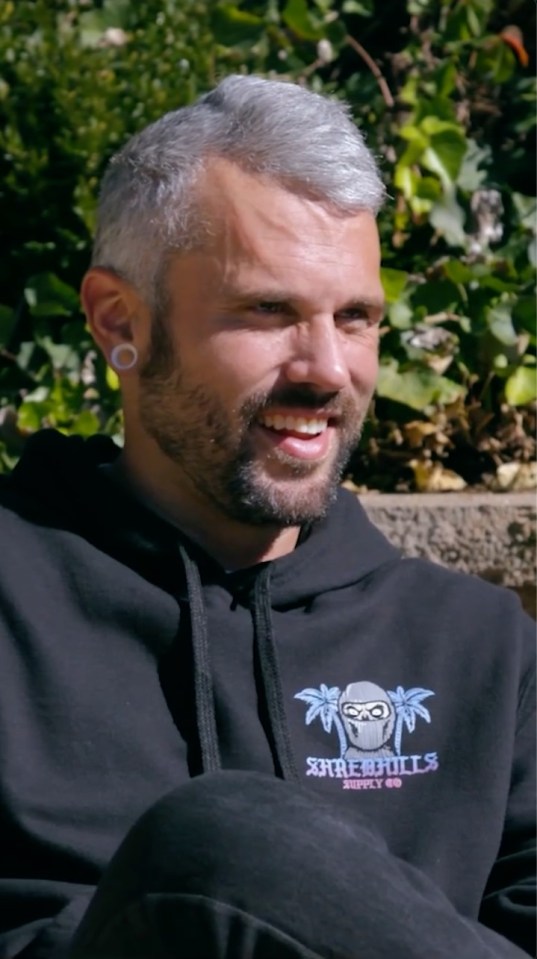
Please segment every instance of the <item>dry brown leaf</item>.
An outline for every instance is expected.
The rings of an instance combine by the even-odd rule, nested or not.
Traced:
[[[529,463],[512,462],[502,463],[497,469],[496,474],[492,480],[490,485],[492,490],[499,491],[520,491],[537,489],[537,463],[533,462]]]
[[[430,422],[415,420],[404,424],[403,429],[404,436],[410,447],[412,448],[421,446],[425,437],[435,433],[437,429],[436,425]]]
[[[419,492],[440,492],[459,491],[465,488],[467,484],[461,476],[453,471],[445,468],[440,463],[432,463],[431,461],[413,460],[409,463],[413,471],[415,483]]]

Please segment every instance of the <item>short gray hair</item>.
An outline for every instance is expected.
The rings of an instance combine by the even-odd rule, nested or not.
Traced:
[[[230,75],[192,105],[168,113],[131,138],[111,161],[102,181],[92,265],[110,269],[130,282],[153,308],[160,299],[159,285],[169,253],[192,250],[202,245],[203,213],[196,206],[195,183],[210,157],[226,158],[250,173],[266,176],[295,193],[329,205],[345,215],[367,210],[376,215],[383,201],[385,192],[374,158],[350,116],[348,104],[320,95],[293,83],[254,76]]]

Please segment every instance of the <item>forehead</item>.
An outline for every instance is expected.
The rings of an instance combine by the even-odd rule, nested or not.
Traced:
[[[288,285],[291,279],[298,284],[301,276],[305,285],[310,284],[313,276],[336,283],[358,278],[372,288],[378,287],[380,258],[377,227],[373,215],[366,211],[345,215],[320,203],[295,194],[269,179],[247,173],[227,160],[211,160],[198,185],[198,200],[210,232],[203,252],[216,263],[223,286],[246,278],[250,281],[273,279]]]

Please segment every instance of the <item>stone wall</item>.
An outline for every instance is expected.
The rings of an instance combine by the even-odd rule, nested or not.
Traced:
[[[359,498],[373,522],[381,529],[391,542],[407,555],[425,557],[443,565],[478,575],[492,582],[515,589],[530,615],[536,616],[536,497],[534,493],[464,493],[436,494],[366,494]]]

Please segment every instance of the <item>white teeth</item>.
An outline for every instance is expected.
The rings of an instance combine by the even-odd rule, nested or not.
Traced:
[[[284,430],[311,435],[316,435],[324,431],[327,426],[327,419],[307,419],[303,417],[284,416],[279,413],[274,415],[265,415],[260,419],[261,424],[274,430]]]

